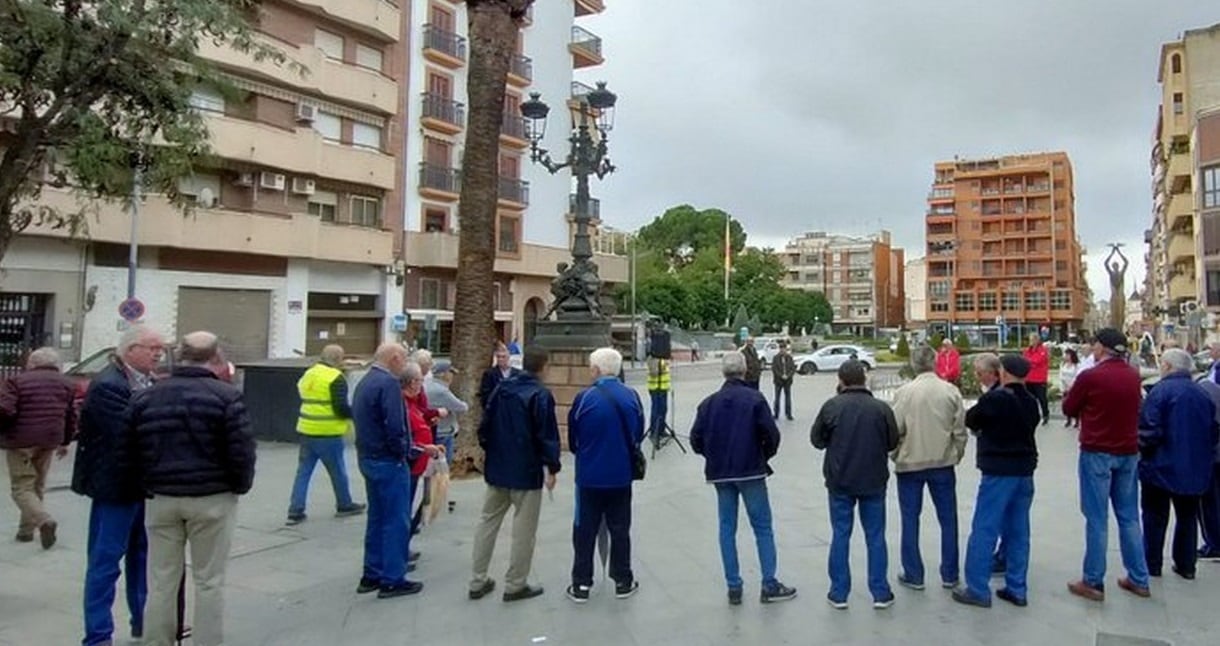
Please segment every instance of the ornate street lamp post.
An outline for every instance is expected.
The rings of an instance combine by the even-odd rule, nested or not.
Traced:
[[[604,82],[598,82],[597,88],[579,98],[578,116],[568,140],[570,146],[565,158],[559,162],[554,161],[549,151],[539,146],[545,134],[549,106],[542,101],[539,93],[531,93],[529,100],[521,104],[520,111],[530,121],[531,160],[553,174],[568,168],[576,181],[574,217],[576,228],[572,246],[572,264],[560,263],[550,289],[556,300],[544,318],[553,313],[559,326],[547,331],[540,328],[539,341],[545,345],[572,347],[598,347],[609,343],[609,323],[601,308],[601,280],[594,262],[589,230],[591,219],[589,185],[590,175],[601,179],[615,170],[608,157],[608,134],[612,129],[616,95],[608,90]]]

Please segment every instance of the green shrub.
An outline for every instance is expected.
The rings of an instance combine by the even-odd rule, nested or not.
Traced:
[[[954,340],[955,347],[961,352],[967,352],[970,348],[970,340],[964,332],[960,332]]]
[[[897,356],[907,358],[910,356],[910,346],[906,334],[901,334],[897,343],[896,352]]]
[[[981,386],[974,372],[973,363],[977,354],[961,354],[959,388],[963,396],[969,398],[976,398],[982,394]]]
[[[929,345],[934,349],[939,350],[944,340],[944,335],[938,332],[929,337]]]

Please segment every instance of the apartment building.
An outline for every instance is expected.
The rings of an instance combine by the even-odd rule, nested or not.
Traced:
[[[1220,313],[1220,227],[1216,220],[1217,167],[1220,163],[1220,51],[1220,24],[1208,28],[1187,31],[1180,40],[1164,44],[1161,51],[1158,81],[1163,92],[1157,115],[1151,153],[1153,208],[1152,226],[1145,232],[1147,271],[1142,305],[1147,316],[1158,324],[1159,332],[1183,334],[1188,314],[1203,309]]]
[[[906,326],[912,329],[919,329],[923,327],[927,320],[927,259],[922,257],[906,262],[904,278],[905,298],[905,320]]]
[[[143,321],[172,337],[198,328],[217,331],[235,362],[316,352],[326,343],[341,342],[349,352],[368,353],[389,333],[389,315],[402,311],[401,266],[394,261],[401,230],[401,130],[394,117],[402,110],[403,9],[387,0],[268,0],[262,3],[257,38],[277,47],[309,71],[302,76],[201,39],[202,53],[244,96],[237,101],[200,86],[191,102],[207,119],[215,161],[181,180],[182,192],[195,198],[197,209],[187,218],[159,195],[147,195],[139,210],[136,296],[147,306]],[[122,327],[117,307],[125,298],[131,213],[108,207],[89,221],[88,239],[68,239],[63,232],[34,226],[18,239],[3,262],[4,280],[0,303],[3,338],[8,349],[51,343],[71,359],[113,346]],[[47,187],[43,201],[66,210],[77,205],[68,191]]]
[[[858,237],[818,231],[805,233],[789,241],[780,257],[787,270],[783,286],[824,293],[833,310],[834,318],[829,327],[834,334],[877,335],[881,329],[903,327],[905,315],[904,250],[892,246],[890,232],[883,230],[872,236]]]
[[[517,41],[518,53],[511,63],[501,136],[499,206],[496,231],[495,318],[500,338],[532,339],[534,322],[546,312],[551,280],[559,263],[570,262],[569,244],[573,183],[568,172],[552,175],[529,161],[529,125],[518,109],[531,92],[539,92],[552,109],[543,145],[559,158],[567,152],[569,119],[564,108],[592,89],[589,84],[576,81],[576,71],[594,68],[603,62],[601,39],[581,25],[582,19],[605,11],[603,0],[553,0],[535,3]],[[406,308],[411,317],[409,336],[420,338],[427,322],[435,322],[434,348],[446,351],[450,343],[456,287],[461,161],[465,138],[466,85],[468,62],[466,3],[450,0],[406,0],[410,7],[406,124],[407,146],[405,157],[409,188],[405,193]],[[620,258],[598,257],[601,278],[609,283],[626,281],[626,262]],[[593,199],[593,217],[600,218],[600,201]]]
[[[1079,328],[1084,316],[1087,285],[1082,262],[1083,251],[1076,234],[1072,165],[1066,153],[1057,152],[936,162],[926,215],[927,315],[930,330],[952,335],[962,331],[980,341],[998,341],[998,324],[1004,324],[1010,333],[1024,334],[1046,325],[1062,338]]]

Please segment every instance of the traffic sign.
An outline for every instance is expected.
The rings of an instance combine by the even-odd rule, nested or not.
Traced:
[[[393,331],[400,332],[404,332],[407,330],[409,323],[409,318],[407,314],[403,313],[397,313],[392,315],[391,320],[391,327]]]
[[[120,304],[118,310],[121,317],[128,322],[136,322],[143,318],[146,310],[145,305],[138,299],[133,297],[125,300]]]

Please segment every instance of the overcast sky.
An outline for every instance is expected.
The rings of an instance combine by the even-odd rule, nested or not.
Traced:
[[[1220,23],[1220,5],[1208,0],[1023,0],[606,0],[606,12],[577,22],[604,38],[605,65],[576,72],[583,81],[607,80],[620,99],[610,152],[620,170],[593,189],[603,201],[603,217],[613,226],[633,230],[677,203],[724,208],[744,223],[752,243],[778,247],[796,233],[816,229],[862,234],[888,227],[911,258],[922,255],[927,192],[936,160],[1052,150],[1066,150],[1075,166],[1078,234],[1088,250],[1089,277],[1098,299],[1109,295],[1101,260],[1107,242],[1122,241],[1131,263],[1126,290],[1143,283],[1143,234],[1151,222],[1150,145],[1160,95],[1156,79],[1160,45],[1186,30]]]

